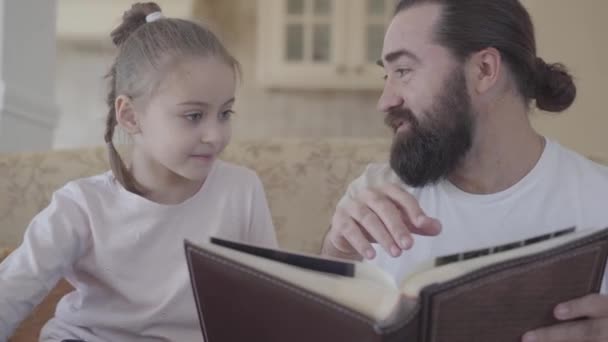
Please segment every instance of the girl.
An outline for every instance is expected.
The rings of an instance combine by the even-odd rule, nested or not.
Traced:
[[[26,231],[23,244],[0,265],[0,341],[6,340],[18,325],[63,276],[76,288],[59,302],[55,315],[42,330],[40,339],[45,342],[77,339],[89,341],[192,341],[202,339],[183,250],[183,240],[204,241],[212,235],[272,247],[276,247],[276,239],[261,182],[253,171],[218,160],[218,156],[229,142],[238,64],[212,32],[190,21],[163,18],[159,6],[154,3],[137,3],[124,14],[122,24],[110,35],[120,50],[109,74],[110,90],[107,101],[109,106],[105,139],[110,152],[111,172],[71,182],[54,193],[50,205],[35,217]],[[112,141],[116,125],[127,132],[133,141],[129,168],[121,159]]]

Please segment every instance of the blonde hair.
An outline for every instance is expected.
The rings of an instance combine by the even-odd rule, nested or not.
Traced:
[[[230,54],[212,31],[195,22],[179,19],[162,17],[151,22],[146,22],[146,16],[152,13],[161,12],[161,8],[154,2],[134,3],[131,8],[123,14],[122,23],[111,32],[111,39],[119,50],[114,62],[106,76],[109,81],[109,90],[106,101],[109,108],[104,138],[109,150],[110,165],[115,177],[127,190],[137,194],[143,194],[143,190],[123,161],[114,144],[113,139],[115,128],[118,124],[115,109],[115,102],[118,95],[124,95],[133,100],[145,94],[150,94],[158,82],[154,82],[149,78],[160,73],[177,60],[186,57],[197,56],[218,58],[234,69],[236,75],[240,74],[240,66],[237,60]]]

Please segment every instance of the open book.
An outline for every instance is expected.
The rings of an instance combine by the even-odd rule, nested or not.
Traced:
[[[599,291],[608,255],[608,228],[601,230],[567,231],[495,248],[448,256],[432,261],[399,284],[381,270],[366,262],[359,263],[264,248],[217,239],[201,245],[185,242],[186,257],[205,341],[210,342],[239,341],[291,342],[304,341],[422,341],[426,342],[519,341],[522,334],[529,330],[557,323],[553,316],[553,309],[558,303]]]

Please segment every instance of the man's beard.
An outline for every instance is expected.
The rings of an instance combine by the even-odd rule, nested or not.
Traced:
[[[401,108],[390,111],[385,120],[388,125],[396,129],[399,121],[404,122],[409,125],[404,132],[396,132],[391,149],[390,162],[391,167],[403,182],[413,187],[420,187],[437,182],[449,176],[460,164],[472,145],[474,124],[471,102],[466,89],[466,82],[462,68],[456,68],[447,79],[444,87],[430,110],[422,113],[420,122],[409,109]]]

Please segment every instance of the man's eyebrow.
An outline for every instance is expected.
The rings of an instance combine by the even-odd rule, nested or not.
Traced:
[[[388,53],[384,56],[384,60],[389,63],[394,61],[403,56],[407,57],[419,63],[420,59],[417,55],[410,51],[406,49],[401,49],[399,50]],[[384,67],[384,63],[382,59],[380,59],[375,63],[381,67]]]

